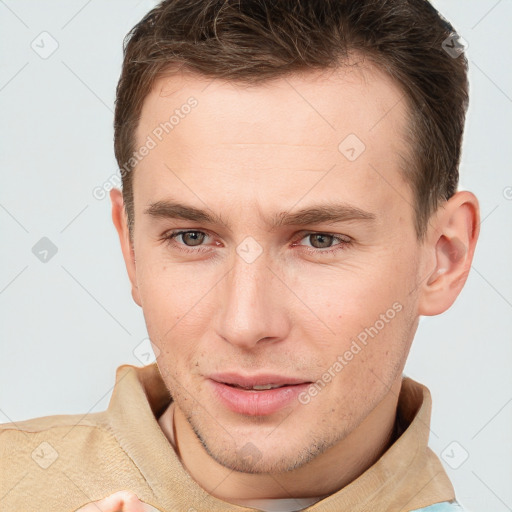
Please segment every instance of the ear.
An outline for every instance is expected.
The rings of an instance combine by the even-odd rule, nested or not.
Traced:
[[[480,229],[479,202],[472,192],[460,191],[453,195],[440,209],[436,216],[431,219],[425,245],[428,255],[429,264],[428,277],[420,284],[419,305],[418,314],[426,316],[437,315],[447,310],[453,303],[462,289],[469,273]]]
[[[126,211],[124,207],[124,203],[122,193],[119,189],[114,188],[110,191],[110,195],[112,206],[112,219],[119,236],[123,256],[131,284],[133,300],[140,306],[142,306],[136,278],[136,265],[134,249],[130,239]]]

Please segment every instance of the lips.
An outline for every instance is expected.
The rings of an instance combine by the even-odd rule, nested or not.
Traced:
[[[243,375],[231,372],[208,375],[209,388],[215,401],[231,411],[240,414],[248,416],[259,416],[270,415],[278,412],[283,408],[289,406],[298,406],[299,402],[297,397],[308,388],[311,382],[297,377],[274,374]]]
[[[229,386],[234,387],[239,389],[250,390],[262,390],[275,389],[286,386],[286,384],[284,385],[269,384],[265,385],[256,385],[249,387],[242,386],[235,384],[226,384]]]

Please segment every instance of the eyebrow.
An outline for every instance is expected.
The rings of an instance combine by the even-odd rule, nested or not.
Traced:
[[[286,226],[304,226],[313,224],[346,222],[354,220],[375,221],[376,215],[351,205],[327,203],[314,205],[302,209],[292,213],[286,211],[275,214],[268,223],[271,230]],[[163,200],[150,204],[143,212],[154,218],[177,219],[187,220],[214,225],[219,225],[230,231],[229,225],[222,218],[214,213],[174,201]]]

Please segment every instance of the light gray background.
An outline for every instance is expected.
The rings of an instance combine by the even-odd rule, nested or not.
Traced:
[[[133,302],[116,232],[111,221],[109,197],[99,200],[92,196],[93,189],[106,183],[117,170],[113,152],[113,101],[122,58],[123,35],[156,3],[149,0],[29,1],[0,0],[0,174],[0,312],[0,422],[17,421],[33,417],[104,410],[108,405],[116,367],[122,363],[139,364],[147,334],[141,310]],[[446,16],[468,43],[471,96],[461,169],[461,188],[475,192],[480,200],[482,217],[481,233],[471,274],[456,304],[442,316],[422,319],[406,368],[406,374],[430,387],[433,399],[430,445],[440,457],[456,489],[458,499],[471,511],[512,511],[512,239],[512,144],[511,1],[437,0],[433,4]],[[31,250],[42,237],[48,237],[59,251],[44,264]],[[46,53],[58,42],[57,51],[43,59],[32,47]]]

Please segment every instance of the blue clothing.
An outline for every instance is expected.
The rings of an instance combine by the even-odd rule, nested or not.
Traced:
[[[456,502],[444,502],[435,504],[422,509],[418,509],[411,512],[470,512],[465,509],[458,503]]]

